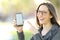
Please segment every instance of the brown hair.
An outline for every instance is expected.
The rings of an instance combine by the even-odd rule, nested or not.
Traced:
[[[36,14],[37,14],[39,9],[41,5],[43,5],[47,6],[48,9],[51,15],[53,16],[50,21],[51,21],[52,24],[57,24],[59,27],[59,23],[58,25],[56,18],[57,18],[56,12],[54,6],[50,3],[43,3],[39,5],[36,11]],[[40,26],[39,21],[36,15],[36,19],[38,25]]]

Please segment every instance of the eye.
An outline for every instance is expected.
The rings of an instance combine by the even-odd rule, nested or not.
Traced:
[[[38,14],[46,15],[48,13],[45,11],[38,11]]]
[[[43,11],[43,14],[47,14],[47,12],[45,11]]]
[[[38,14],[44,13],[42,11],[38,11]]]

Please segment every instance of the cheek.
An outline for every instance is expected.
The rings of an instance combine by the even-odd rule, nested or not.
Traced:
[[[45,20],[47,21],[51,19],[50,16],[45,16]]]

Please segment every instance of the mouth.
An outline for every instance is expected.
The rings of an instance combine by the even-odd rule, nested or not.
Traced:
[[[42,23],[44,19],[39,19],[39,22]]]
[[[45,19],[40,19],[38,20],[43,21]]]

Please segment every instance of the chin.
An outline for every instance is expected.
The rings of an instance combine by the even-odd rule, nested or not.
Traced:
[[[41,23],[39,24],[43,24],[45,23]]]
[[[40,22],[40,24],[46,24],[44,22]]]

